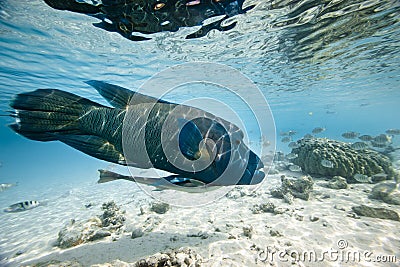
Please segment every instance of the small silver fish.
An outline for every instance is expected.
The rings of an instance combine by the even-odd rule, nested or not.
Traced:
[[[17,184],[6,183],[2,183],[1,185],[0,183],[0,192],[4,191],[8,189],[17,185]]]
[[[371,141],[371,145],[376,148],[384,148],[388,146],[388,143],[380,143],[373,141]]]
[[[297,134],[297,132],[293,130],[289,130],[291,131],[288,131],[288,135],[291,136],[293,136]]]
[[[291,141],[291,137],[287,136],[283,138],[282,137],[281,142],[285,143],[289,143]]]
[[[334,166],[333,162],[329,160],[325,159],[321,160],[321,165],[324,167],[329,168],[333,168]]]
[[[385,173],[380,173],[372,175],[371,180],[375,182],[379,182],[382,181],[387,180],[387,176],[389,176]]]
[[[351,143],[351,148],[355,149],[356,150],[363,150],[369,147],[368,146],[366,143],[362,142],[356,142],[352,144]]]
[[[41,204],[37,201],[33,200],[34,201],[27,201],[16,203],[12,205],[5,209],[4,208],[4,212],[19,212],[29,210],[39,206]]]
[[[382,144],[390,143],[391,141],[391,137],[385,134],[381,134],[373,138],[373,140],[375,143]]]
[[[394,135],[400,135],[400,129],[388,129],[386,132],[387,134]]]
[[[290,160],[294,159],[298,157],[298,155],[294,153],[290,153],[286,155],[286,157],[289,161]]]
[[[290,142],[288,145],[288,147],[293,149],[294,148],[298,148],[301,146],[296,142]]]
[[[261,136],[260,142],[261,141],[263,147],[267,147],[271,145],[271,143],[265,136]]]
[[[346,132],[342,134],[342,138],[343,137],[347,139],[352,139],[357,138],[360,134],[356,132],[350,131],[351,132]]]
[[[373,139],[373,137],[369,135],[362,135],[358,137],[360,140],[365,141],[372,141]]]
[[[306,136],[305,134],[303,138],[306,139],[310,139],[314,138],[314,136],[310,134],[306,134]]]
[[[360,174],[358,173],[354,175],[354,179],[359,182],[362,183],[372,183],[371,177],[369,177],[366,175]]]
[[[317,127],[313,129],[312,132],[314,134],[318,134],[324,132],[326,129],[322,127]]]
[[[282,136],[288,136],[289,135],[288,132],[280,132],[279,135]]]
[[[295,172],[301,172],[302,170],[300,166],[296,165],[291,165],[288,167],[290,171]]]

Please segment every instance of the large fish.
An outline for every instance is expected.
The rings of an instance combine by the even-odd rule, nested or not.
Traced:
[[[100,81],[88,81],[113,107],[105,106],[65,91],[54,89],[42,89],[16,95],[10,105],[16,111],[11,115],[16,118],[16,122],[10,126],[14,131],[30,139],[40,141],[60,141],[93,157],[115,163],[145,169],[154,167],[178,175],[173,179],[166,178],[168,182],[180,184],[188,180],[191,184],[203,184],[216,186],[233,185],[248,185],[260,183],[266,175],[260,169],[264,167],[259,157],[243,143],[243,133],[236,125],[203,110],[189,106],[172,103]]]
[[[93,25],[112,32],[117,32],[128,39],[136,41],[145,40],[149,38],[132,34],[136,32],[147,34],[165,31],[176,31],[181,27],[189,27],[199,25],[206,19],[217,16],[223,17],[204,26],[199,30],[186,38],[194,38],[206,35],[210,30],[215,29],[223,31],[231,29],[235,26],[235,22],[229,25],[222,26],[221,23],[228,18],[238,14],[243,13],[252,8],[253,6],[248,7],[244,9],[242,7],[244,0],[103,0],[97,4],[92,4],[70,0],[43,0],[50,6],[56,9],[82,13],[97,17],[103,21]]]

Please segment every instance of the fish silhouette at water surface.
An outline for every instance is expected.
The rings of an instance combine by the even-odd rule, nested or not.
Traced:
[[[242,9],[244,0],[141,0],[104,0],[98,3],[91,4],[84,2],[78,2],[74,0],[43,0],[51,7],[60,10],[65,10],[90,15],[98,18],[103,21],[93,25],[111,32],[117,32],[126,38],[135,41],[148,40],[148,37],[135,35],[134,33],[150,34],[165,31],[175,32],[182,27],[200,26],[207,19],[218,16],[223,16],[215,21],[201,27],[198,31],[186,36],[186,38],[196,38],[204,36],[213,29],[224,31],[232,29],[236,23],[222,26],[222,22],[235,15],[244,13],[255,6],[250,6]]]

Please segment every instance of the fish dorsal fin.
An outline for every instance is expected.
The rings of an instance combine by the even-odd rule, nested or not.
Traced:
[[[88,84],[96,89],[100,95],[106,99],[108,103],[110,103],[113,107],[125,109],[128,105],[132,105],[144,103],[169,103],[169,102],[162,100],[149,96],[141,94],[119,86],[110,84],[105,82],[95,80],[91,80],[86,82]]]

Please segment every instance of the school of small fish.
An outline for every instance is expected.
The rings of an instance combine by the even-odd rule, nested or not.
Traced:
[[[348,131],[341,134],[342,137],[346,139],[355,139],[357,138],[361,141],[356,141],[350,144],[349,144],[352,149],[357,150],[361,153],[365,150],[376,148],[385,148],[389,146],[392,142],[392,138],[396,135],[400,135],[400,129],[389,129],[385,131],[385,134],[381,134],[374,136],[369,135],[365,134],[361,135],[360,133],[353,131]],[[281,142],[288,143],[288,148],[295,149],[301,147],[297,141],[292,141],[292,136],[298,133],[293,130],[285,132],[279,132],[282,137]],[[315,127],[311,132],[304,135],[303,139],[310,139],[315,138],[314,135],[324,132],[327,129],[323,127]],[[353,179],[361,183],[372,183],[372,177],[367,177],[369,176],[362,174],[358,173],[353,176]],[[322,167],[329,168],[334,168],[334,161],[326,159],[322,159],[320,163]],[[287,168],[291,171],[296,172],[301,172],[302,168],[297,165],[291,165]],[[292,152],[286,155],[286,160],[292,160],[298,158],[298,154]],[[383,179],[386,174],[376,174],[383,176],[378,179]]]

